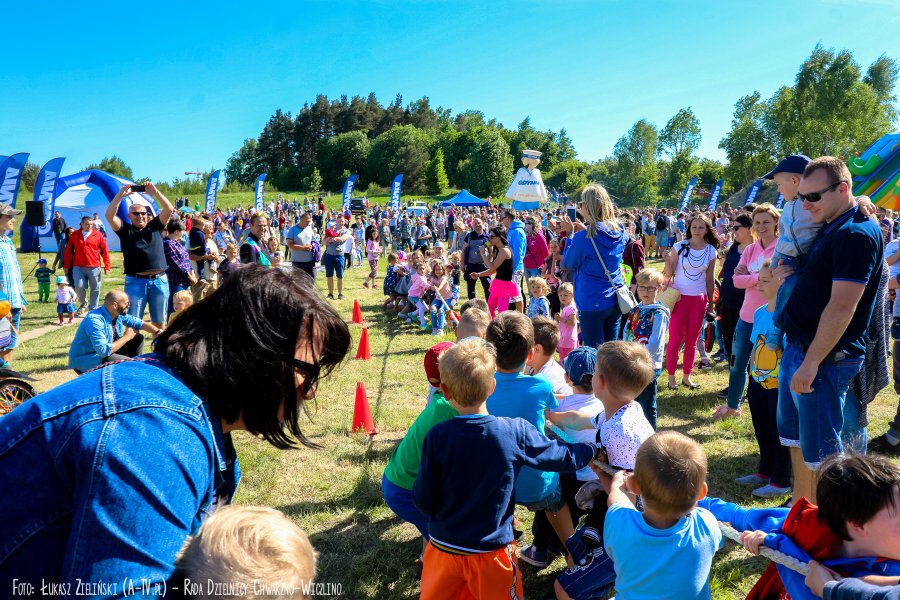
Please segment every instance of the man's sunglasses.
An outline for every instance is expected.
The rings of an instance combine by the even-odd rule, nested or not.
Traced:
[[[834,190],[842,183],[849,183],[843,180],[834,183],[826,188],[819,191],[806,194],[798,194],[798,198],[802,201],[813,203],[815,203],[821,200],[823,194]]]
[[[140,217],[144,217],[148,215],[148,211],[141,211],[139,212],[129,212],[130,217],[131,216]]]

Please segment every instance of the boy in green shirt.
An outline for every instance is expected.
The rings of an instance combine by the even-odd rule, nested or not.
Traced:
[[[35,277],[38,284],[39,302],[50,302],[50,290],[51,276],[53,275],[54,271],[47,267],[47,260],[42,258],[38,262],[38,267],[35,272]]]
[[[410,427],[407,433],[395,448],[383,474],[382,489],[386,504],[403,520],[413,524],[423,536],[423,548],[428,539],[428,517],[417,508],[413,501],[412,490],[419,468],[424,438],[434,425],[450,420],[458,415],[458,411],[449,404],[440,391],[440,373],[438,367],[438,357],[455,344],[451,342],[442,342],[432,347],[426,352],[424,360],[425,373],[429,384],[437,389],[424,409]],[[417,561],[421,564],[422,557]]]

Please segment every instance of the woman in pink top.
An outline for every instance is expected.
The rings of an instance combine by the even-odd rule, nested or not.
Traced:
[[[733,281],[735,287],[745,289],[745,296],[740,312],[740,318],[735,329],[732,345],[731,367],[729,377],[727,405],[717,407],[713,414],[713,418],[725,418],[741,415],[740,405],[747,382],[747,372],[752,350],[752,345],[750,340],[755,310],[767,303],[757,288],[759,270],[764,260],[771,260],[774,252],[780,214],[772,204],[766,203],[758,206],[752,213],[753,223],[753,234],[756,241],[745,249],[734,272]]]

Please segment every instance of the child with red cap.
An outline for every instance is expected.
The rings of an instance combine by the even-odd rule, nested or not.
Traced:
[[[439,387],[441,383],[438,358],[444,352],[455,345],[451,342],[442,342],[431,347],[426,353],[424,359],[424,369],[430,387],[429,398],[425,408],[410,427],[407,433],[394,450],[383,474],[382,489],[386,504],[402,519],[413,524],[423,536],[423,548],[428,539],[428,517],[415,506],[412,495],[412,490],[419,468],[424,438],[434,425],[451,419],[458,415],[458,411],[449,404],[440,391]],[[416,562],[421,566],[422,556]]]

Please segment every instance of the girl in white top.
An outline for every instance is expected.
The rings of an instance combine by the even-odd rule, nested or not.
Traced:
[[[690,236],[687,240],[676,243],[666,257],[664,274],[666,278],[664,289],[670,284],[682,294],[671,312],[668,344],[666,354],[666,368],[669,375],[669,389],[678,388],[675,375],[680,347],[684,345],[683,375],[682,383],[691,389],[700,387],[691,380],[696,352],[696,347],[706,312],[714,312],[713,298],[715,269],[717,250],[721,242],[711,224],[702,213],[690,215],[685,228]]]

